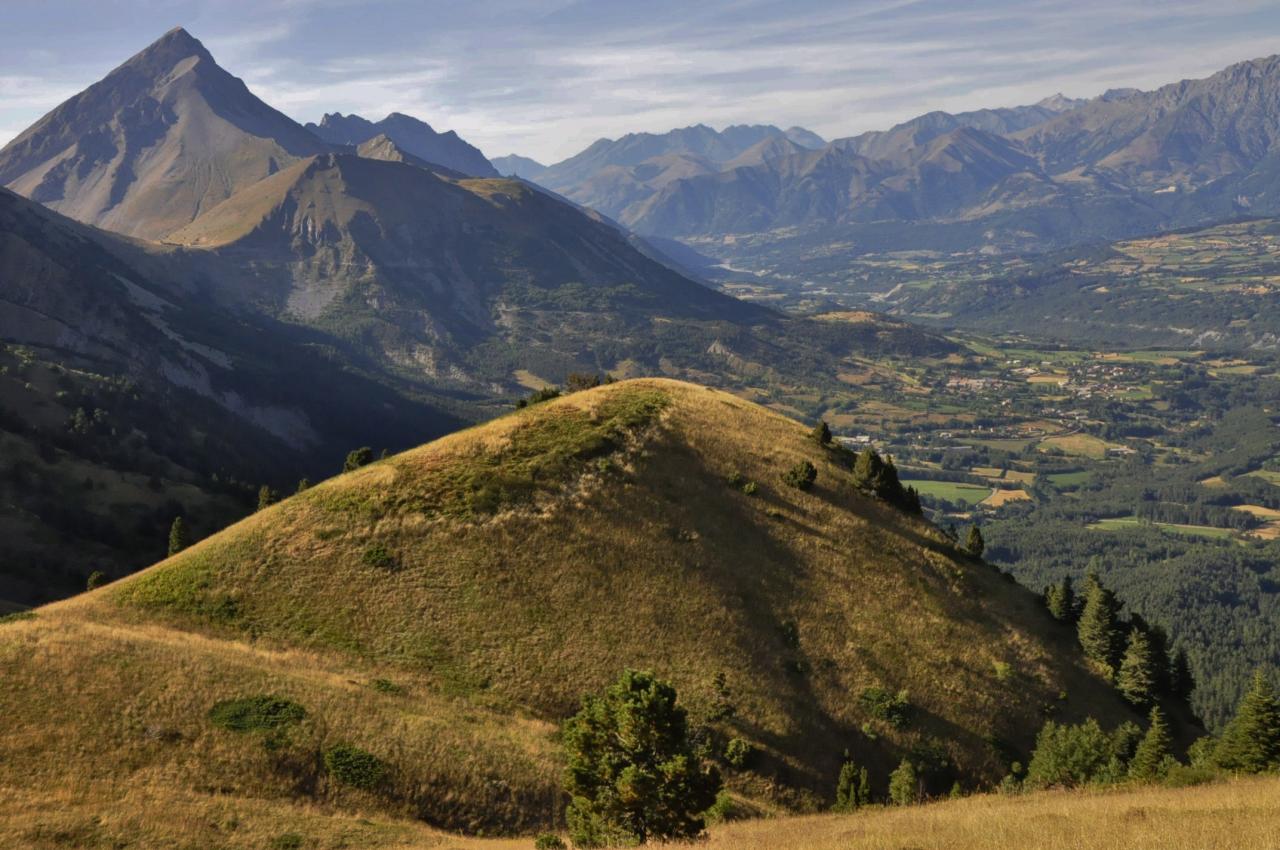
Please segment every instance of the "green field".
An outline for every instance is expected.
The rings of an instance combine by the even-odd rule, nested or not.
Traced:
[[[1247,473],[1246,475],[1263,479],[1269,483],[1276,486],[1280,486],[1280,471],[1272,470],[1262,469]]]
[[[1231,529],[1194,525],[1149,522],[1141,521],[1134,517],[1122,517],[1103,519],[1086,526],[1091,529],[1106,531],[1122,531],[1145,526],[1155,527],[1165,531],[1187,537],[1228,538],[1234,536],[1235,531]]]
[[[1077,487],[1087,482],[1091,478],[1092,472],[1085,470],[1077,470],[1077,471],[1049,474],[1045,476],[1055,487],[1062,489],[1067,489]]]
[[[922,496],[940,499],[955,503],[969,505],[979,503],[990,495],[992,488],[976,485],[956,482],[918,479],[911,479],[901,482],[907,486],[913,486]]]

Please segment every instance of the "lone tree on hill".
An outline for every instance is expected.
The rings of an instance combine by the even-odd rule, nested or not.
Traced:
[[[1139,628],[1135,627],[1130,632],[1128,644],[1118,670],[1116,681],[1117,688],[1125,699],[1136,707],[1144,708],[1152,703],[1157,692],[1158,676],[1155,660],[1148,635]]]
[[[260,487],[258,495],[257,510],[260,511],[275,503],[279,497],[277,492],[272,489],[269,485],[264,484]]]
[[[372,447],[365,446],[350,451],[346,457],[343,468],[343,472],[350,472],[360,468],[372,462],[374,458]]]
[[[1228,724],[1215,747],[1213,760],[1217,767],[1230,771],[1246,773],[1261,773],[1280,766],[1280,705],[1273,687],[1261,670],[1255,672],[1250,689],[1243,698],[1234,717]]]
[[[966,538],[965,549],[966,553],[972,557],[977,559],[981,558],[985,550],[985,542],[979,527],[976,525],[971,526]]]
[[[1149,727],[1139,744],[1129,765],[1129,777],[1141,781],[1155,781],[1166,773],[1168,761],[1171,757],[1170,748],[1171,735],[1163,714],[1159,707],[1152,707],[1149,717]]]
[[[581,710],[565,724],[563,739],[568,764],[564,784],[572,800],[565,815],[575,847],[594,847],[692,839],[706,828],[702,813],[713,804],[722,782],[714,767],[704,768],[690,743],[686,710],[677,704],[676,689],[648,672],[627,671],[601,695],[585,697]]]
[[[183,550],[189,546],[189,535],[183,517],[179,516],[174,519],[170,529],[168,541],[168,555],[172,556]]]
[[[811,432],[812,438],[821,445],[829,445],[832,440],[832,434],[826,421],[821,419]]]
[[[1116,649],[1118,637],[1117,625],[1118,605],[1112,592],[1103,586],[1096,576],[1090,575],[1085,603],[1078,624],[1078,639],[1087,657],[1108,670],[1114,670]]]

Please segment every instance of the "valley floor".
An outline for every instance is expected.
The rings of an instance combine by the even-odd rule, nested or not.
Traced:
[[[709,842],[696,845],[711,850],[865,850],[924,848],[931,850],[990,850],[994,848],[1045,850],[1270,850],[1280,846],[1280,778],[1232,781],[1185,789],[1150,788],[1118,791],[1041,793],[1015,797],[988,795],[907,808],[874,809],[850,815],[824,815],[739,822],[712,828]],[[89,789],[74,799],[12,794],[12,789],[0,789],[0,835],[7,836],[5,846],[30,848],[103,847],[152,848],[417,848],[437,850],[527,850],[534,845],[531,838],[493,840],[452,837],[409,822],[331,814],[316,808],[178,792],[157,797],[151,792],[114,799],[110,812],[93,798],[108,789]]]

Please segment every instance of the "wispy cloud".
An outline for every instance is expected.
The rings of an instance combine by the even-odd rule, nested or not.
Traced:
[[[184,24],[265,99],[304,122],[329,111],[356,112],[375,118],[394,110],[415,114],[437,127],[454,129],[492,155],[516,151],[548,161],[571,154],[597,138],[639,130],[660,131],[699,122],[800,124],[832,138],[883,127],[931,109],[965,109],[1030,102],[1056,92],[1088,97],[1113,86],[1151,87],[1280,50],[1280,7],[1266,0],[709,0],[694,4],[683,0],[425,0],[134,0],[134,16],[108,15],[89,0],[52,0],[6,11],[5,33],[0,33],[0,125],[21,127],[176,22]],[[37,61],[25,57],[36,48],[50,53]],[[53,9],[59,28],[46,25]],[[5,89],[4,79],[26,79]]]

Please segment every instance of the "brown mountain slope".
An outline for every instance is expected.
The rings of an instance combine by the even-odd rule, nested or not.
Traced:
[[[180,28],[170,32],[80,94],[66,101],[0,151],[0,183],[75,219],[133,236],[156,239],[182,226],[237,191],[306,156],[326,150],[328,146],[299,125],[256,98],[241,81],[220,68],[200,43]]]
[[[929,760],[937,789],[993,783],[1027,749],[1047,713],[1070,720],[1090,713],[1109,726],[1136,716],[1082,664],[1071,631],[1054,624],[1036,598],[986,565],[960,558],[936,529],[855,491],[842,454],[816,444],[802,425],[722,392],[672,381],[630,381],[542,404],[333,479],[254,516],[143,573],[94,593],[37,611],[33,620],[0,625],[0,703],[9,733],[0,737],[0,784],[21,791],[84,788],[144,809],[155,788],[221,793],[224,800],[314,800],[339,813],[361,810],[411,814],[447,828],[526,829],[555,819],[559,764],[551,732],[583,695],[614,679],[623,667],[648,667],[673,680],[698,719],[707,718],[717,673],[725,673],[736,712],[715,734],[743,736],[758,750],[748,770],[730,770],[730,786],[749,799],[803,809],[828,801],[846,748],[871,768],[877,796],[904,752]],[[296,702],[307,714],[264,747],[262,736],[232,733],[211,722],[209,711],[218,701],[269,694]],[[368,750],[387,764],[386,781],[371,794],[344,787],[325,774],[318,754],[342,741]],[[905,691],[906,718],[887,723],[865,696]],[[809,492],[785,485],[782,474],[802,459],[816,465],[817,481]]]

